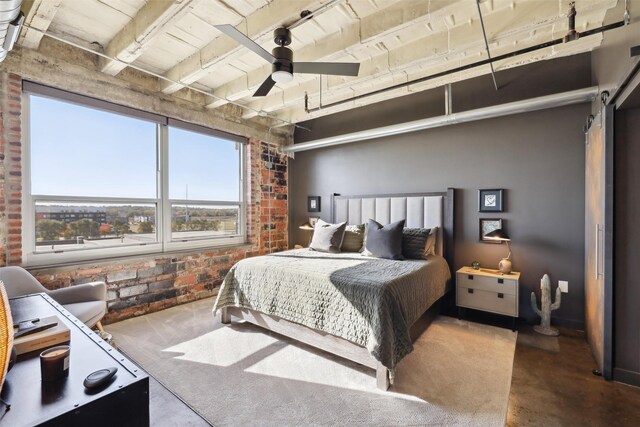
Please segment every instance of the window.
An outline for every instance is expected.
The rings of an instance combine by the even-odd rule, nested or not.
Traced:
[[[238,137],[144,112],[25,82],[24,116],[28,122],[25,134],[25,158],[23,208],[24,215],[23,244],[24,258],[30,266],[162,251],[244,243],[244,206],[242,194],[243,140]]]
[[[240,220],[241,205],[240,144],[211,135],[173,126],[171,120],[168,132],[169,151],[169,197],[171,205],[171,236],[174,241],[188,241],[237,235],[241,233]]]

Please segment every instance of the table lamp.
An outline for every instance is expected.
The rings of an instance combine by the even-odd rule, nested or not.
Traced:
[[[495,240],[503,242],[506,242],[509,252],[507,257],[502,259],[499,263],[499,270],[504,274],[510,274],[512,270],[512,263],[510,259],[511,251],[509,242],[511,240],[504,230],[500,229],[496,229],[484,235],[488,239]]]
[[[14,331],[12,318],[8,299],[4,284],[0,280],[0,392],[6,377],[7,371],[11,367]],[[5,405],[5,411],[9,409],[10,405],[0,398],[0,402]]]
[[[306,221],[306,222],[299,226],[299,229],[307,231],[313,231],[314,229],[314,227],[308,222],[310,221]],[[310,233],[309,238],[308,246],[310,245],[312,236],[312,233]]]

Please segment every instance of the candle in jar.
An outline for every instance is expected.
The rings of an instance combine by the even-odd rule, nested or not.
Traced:
[[[40,355],[42,381],[53,381],[68,376],[69,370],[70,352],[70,348],[67,344],[60,346],[56,346],[44,351]]]

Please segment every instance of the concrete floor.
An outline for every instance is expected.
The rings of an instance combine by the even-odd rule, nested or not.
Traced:
[[[547,337],[535,334],[528,325],[520,325],[516,349],[507,418],[507,426],[640,426],[640,389],[615,382],[609,382],[591,373],[595,365],[583,332],[561,328],[561,337]],[[150,409],[152,426],[208,426],[206,422],[179,399],[152,378],[150,385]],[[486,323],[496,323],[490,320]]]
[[[508,426],[640,426],[640,388],[605,380],[592,374],[595,364],[583,332],[561,328],[561,337],[547,337],[534,333],[529,326],[521,326],[516,347],[507,421]]]
[[[195,412],[150,375],[150,425],[154,427],[208,427],[210,424],[202,418]]]

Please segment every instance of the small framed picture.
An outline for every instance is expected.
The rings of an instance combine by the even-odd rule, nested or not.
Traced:
[[[496,244],[503,243],[499,240],[489,239],[485,238],[485,235],[496,229],[502,229],[502,219],[488,218],[480,218],[479,223],[479,238],[481,242],[488,243],[498,243]]]
[[[308,212],[320,212],[321,210],[321,197],[319,196],[309,196],[308,199]]]
[[[320,218],[318,217],[309,217],[309,223],[314,229],[316,225],[316,224]]]
[[[479,212],[503,212],[503,199],[504,189],[480,189],[478,195],[479,193]]]

